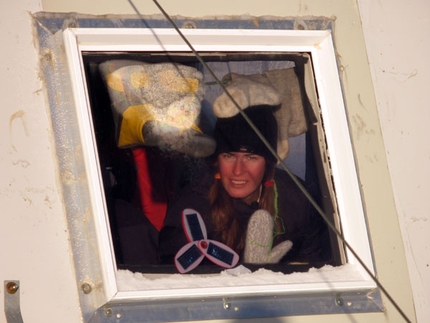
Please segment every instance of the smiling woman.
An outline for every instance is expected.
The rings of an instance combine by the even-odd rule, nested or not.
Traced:
[[[218,160],[218,166],[221,180],[223,187],[231,197],[245,199],[250,203],[258,200],[261,194],[260,187],[265,173],[268,180],[272,172],[265,172],[266,163],[268,168],[273,168],[277,158],[270,151],[258,136],[238,110],[235,116],[228,118],[219,113],[217,114],[218,118],[215,128],[214,136],[216,141],[216,149],[215,154]],[[277,122],[272,110],[280,107],[279,106],[260,105],[262,106],[247,107],[245,111],[246,114],[268,142],[271,147],[276,147],[277,141]],[[217,99],[214,104],[218,104]]]
[[[249,204],[259,199],[261,192],[261,185],[265,171],[266,162],[262,156],[255,154],[240,152],[232,152],[228,153],[223,153],[218,156],[219,175],[215,174],[216,178],[221,180],[223,187],[232,198],[241,198]]]
[[[227,117],[215,109],[218,118],[215,126],[214,135],[217,146],[209,167],[209,171],[205,170],[206,176],[196,176],[197,182],[191,183],[168,208],[164,226],[160,233],[160,253],[163,263],[169,263],[178,250],[187,243],[182,232],[181,212],[185,208],[195,209],[201,214],[208,230],[208,238],[222,242],[239,254],[241,263],[252,264],[272,264],[282,262],[300,262],[315,265],[330,260],[330,244],[327,228],[304,195],[284,171],[276,169],[276,159],[244,117],[238,110],[235,116]],[[273,111],[279,109],[279,105],[260,105],[256,106],[245,106],[243,111],[271,147],[276,147],[278,134],[277,122]],[[218,99],[214,103],[215,108],[219,104]],[[232,96],[237,98],[238,91]],[[264,95],[260,99],[264,104]]]

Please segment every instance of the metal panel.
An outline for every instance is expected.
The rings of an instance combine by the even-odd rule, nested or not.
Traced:
[[[20,304],[20,295],[19,291],[20,283],[19,281],[4,281],[4,304],[6,320],[7,323],[24,323],[21,315]]]
[[[97,310],[89,322],[96,323],[120,322],[124,323],[131,322],[135,323],[154,322],[171,322],[218,319],[234,319],[276,317],[299,315],[330,314],[345,314],[363,312],[381,312],[379,293],[371,295],[364,291],[352,293],[336,293],[304,294],[269,296],[221,298],[172,300],[167,301],[108,303]]]

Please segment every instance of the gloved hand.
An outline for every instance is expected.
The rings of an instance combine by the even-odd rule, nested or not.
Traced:
[[[292,242],[288,240],[284,241],[273,248],[273,236],[274,222],[270,213],[265,210],[258,210],[253,213],[248,224],[244,253],[244,263],[257,264],[278,263],[287,253],[292,247]]]
[[[112,102],[112,110],[116,127],[116,137],[118,147],[125,148],[142,145],[149,146],[156,146],[163,150],[168,150],[186,154],[197,158],[210,156],[215,151],[215,141],[199,129],[197,125],[201,110],[201,101],[203,97],[203,89],[200,85],[203,76],[196,68],[180,64],[168,63],[151,64],[142,62],[126,60],[113,60],[101,63],[99,67],[102,77],[106,83],[108,92]]]

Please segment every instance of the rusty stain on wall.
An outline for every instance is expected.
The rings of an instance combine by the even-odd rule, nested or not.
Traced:
[[[397,81],[400,83],[404,83],[410,79],[411,78],[415,77],[418,73],[418,72],[415,68],[414,70],[410,72],[406,72],[390,71],[382,70],[383,73],[385,73],[393,75],[396,81]]]
[[[353,132],[356,136],[357,140],[359,140],[363,134],[368,136],[376,134],[375,133],[374,129],[370,128],[369,129],[361,116],[357,114],[356,114],[352,116],[351,121],[351,125],[353,129]]]
[[[15,120],[19,120],[22,122],[20,122],[24,131],[24,134],[28,137],[29,137],[29,133],[27,127],[25,119],[25,112],[22,110],[18,110],[18,111],[12,114],[9,120],[9,132],[10,136],[11,144],[12,149],[16,152],[17,150],[14,144],[13,143],[13,125]]]

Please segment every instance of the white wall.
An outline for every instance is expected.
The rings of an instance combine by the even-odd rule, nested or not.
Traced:
[[[56,322],[50,318],[63,318],[60,322],[80,322],[80,315],[76,284],[61,193],[59,190],[57,168],[49,111],[44,99],[43,84],[39,78],[38,54],[35,47],[29,11],[37,12],[41,10],[40,1],[21,0],[17,1],[0,0],[0,40],[2,47],[0,54],[0,139],[0,223],[0,298],[0,322],[5,322],[3,280],[19,280],[22,312],[24,322]]]
[[[407,1],[403,0],[358,0],[359,4],[379,114],[393,186],[394,195],[403,237],[413,291],[418,322],[427,322],[430,317],[430,186],[430,111],[429,107],[430,97],[430,63],[427,52],[430,48],[430,2],[426,0]]]

